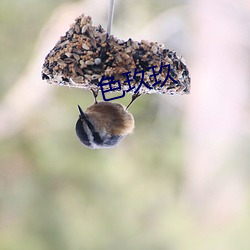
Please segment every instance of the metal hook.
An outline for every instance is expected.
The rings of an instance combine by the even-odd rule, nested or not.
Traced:
[[[115,0],[110,0],[110,4],[109,9],[108,18],[107,31],[108,35],[110,35],[112,27],[113,19],[114,12]]]

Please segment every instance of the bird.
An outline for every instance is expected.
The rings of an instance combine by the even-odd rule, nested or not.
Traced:
[[[97,95],[94,91],[92,91],[94,95],[95,99],[95,103],[89,107],[84,112],[78,104],[79,116],[75,126],[76,134],[82,144],[91,149],[110,148],[117,146],[126,135],[130,134],[134,131],[135,122],[132,114],[128,112],[127,108],[121,104],[117,103],[102,101],[98,103],[96,99]]]

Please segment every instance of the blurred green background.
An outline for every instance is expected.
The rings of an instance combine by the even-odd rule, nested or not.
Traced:
[[[25,0],[14,1],[1,0],[0,5],[0,197],[0,250],[7,250],[83,250],[127,249],[144,250],[197,250],[221,250],[250,250],[250,188],[249,184],[250,148],[249,55],[250,5],[248,1],[199,1],[129,0],[116,2],[113,34],[122,38],[150,39],[164,43],[166,47],[175,50],[185,58],[192,77],[192,93],[188,96],[169,96],[149,95],[139,98],[129,111],[135,116],[136,126],[135,133],[129,136],[115,149],[91,150],[82,146],[75,135],[74,126],[78,116],[77,103],[86,108],[94,102],[90,91],[53,86],[41,81],[42,61],[60,36],[60,26],[65,32],[80,12],[91,15],[95,24],[106,26],[107,13],[109,1]],[[126,106],[132,96],[128,95],[118,101]],[[237,38],[235,42],[227,33]]]

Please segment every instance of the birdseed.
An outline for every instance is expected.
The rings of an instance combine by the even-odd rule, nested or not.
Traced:
[[[154,93],[165,94],[188,94],[190,90],[190,79],[188,69],[182,57],[177,55],[175,51],[164,48],[164,45],[160,45],[156,42],[151,42],[144,40],[137,42],[131,39],[124,41],[106,33],[106,32],[100,25],[97,27],[92,25],[91,17],[82,15],[74,21],[75,22],[67,32],[65,36],[62,36],[55,46],[46,57],[42,70],[42,79],[52,84],[89,89],[99,89],[98,84],[103,76],[108,77],[114,76],[116,80],[120,81],[122,90],[128,90],[130,86],[125,82],[127,78],[121,74],[131,71],[130,76],[132,79],[135,69],[138,71],[144,70],[144,80],[147,85],[152,86],[152,90],[143,85],[139,88],[139,94],[150,94]],[[171,76],[161,88],[160,84],[153,86],[154,80],[152,69],[149,70],[148,67],[157,66],[154,72],[159,73],[161,62],[164,65],[170,65],[169,76]],[[163,81],[168,77],[168,70],[164,67],[156,79]],[[142,76],[137,75],[131,83],[131,87],[138,88]],[[133,93],[132,90],[127,92]],[[172,77],[176,82],[172,81]]]

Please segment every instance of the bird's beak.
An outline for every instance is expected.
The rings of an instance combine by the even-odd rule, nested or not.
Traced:
[[[79,105],[78,104],[78,109],[80,114],[80,118],[84,118],[85,119],[86,118],[85,114]]]

